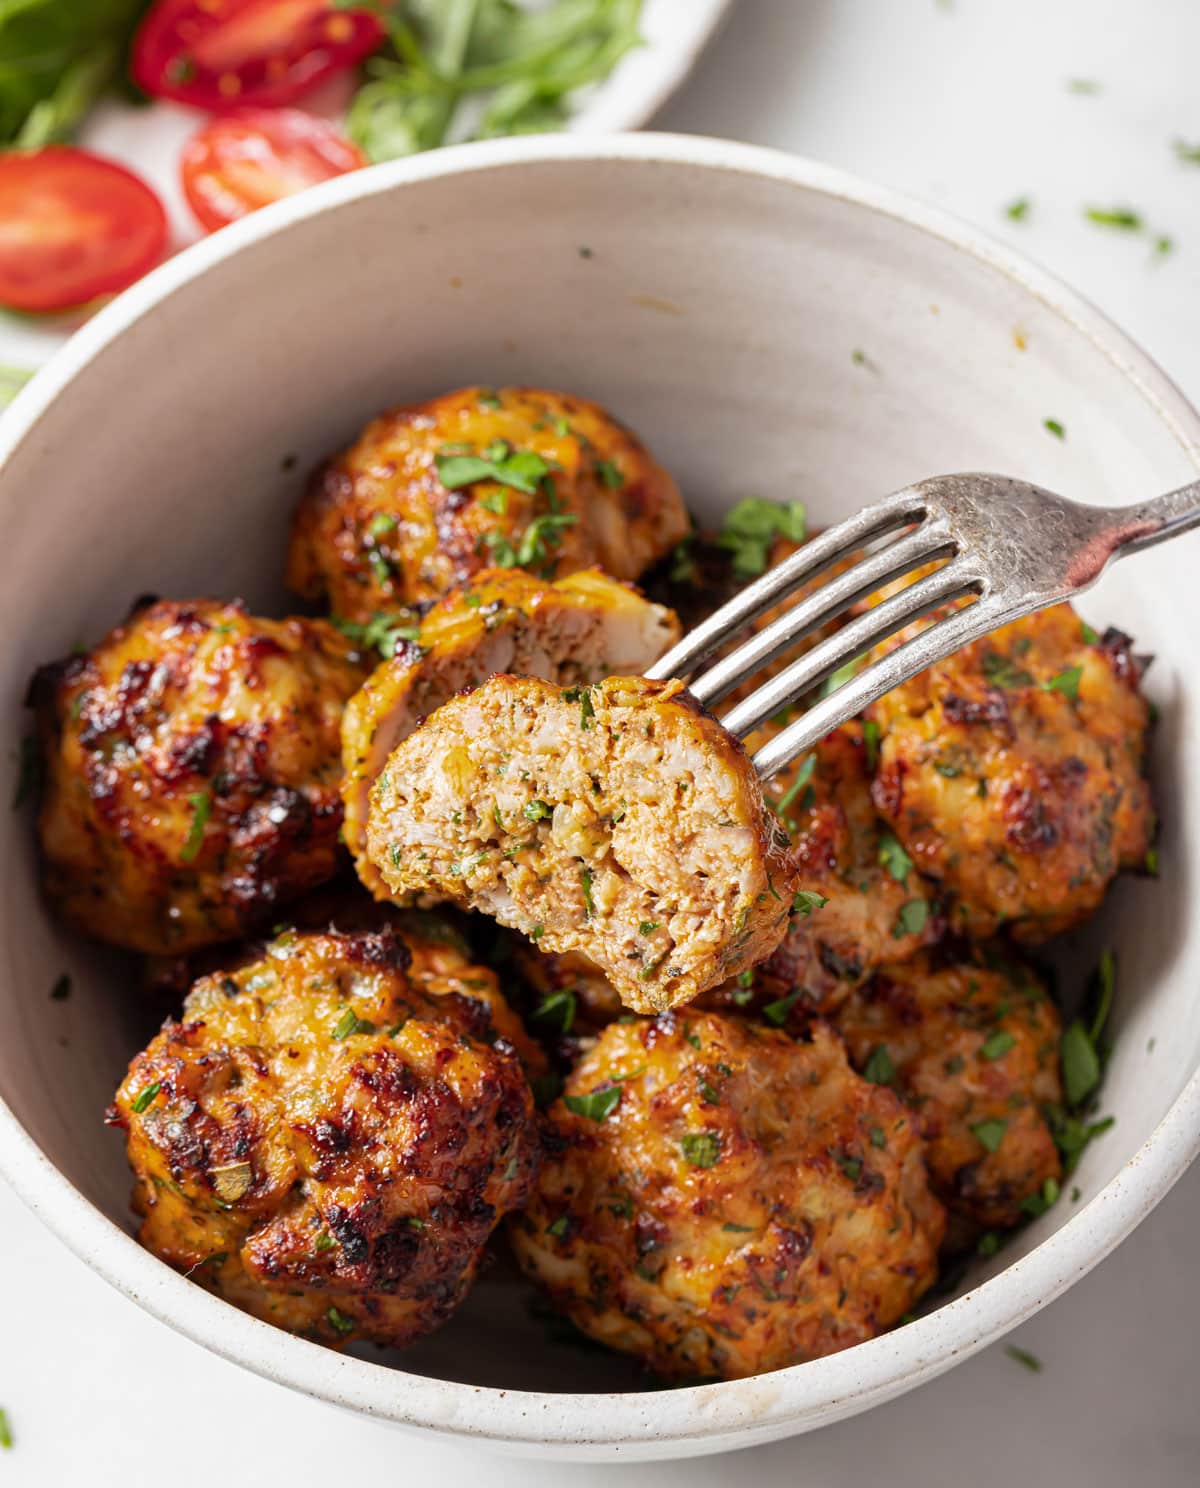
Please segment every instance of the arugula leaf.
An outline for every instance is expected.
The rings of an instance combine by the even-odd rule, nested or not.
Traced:
[[[62,0],[4,0],[0,5],[0,144],[20,143],[26,149],[68,136],[102,88],[117,75],[131,32],[149,0],[77,0],[69,5]]]
[[[638,45],[641,0],[558,0],[533,10],[514,6],[510,0],[410,0],[399,6],[374,5],[387,25],[392,48],[367,62],[368,80],[355,96],[347,120],[347,131],[373,162],[410,154],[455,140],[557,130],[568,120],[570,95],[581,87],[601,81],[630,49]]]

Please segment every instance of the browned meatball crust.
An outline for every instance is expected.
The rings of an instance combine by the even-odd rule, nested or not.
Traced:
[[[274,916],[279,906],[333,875],[339,859],[341,713],[365,673],[351,642],[323,620],[253,618],[240,602],[160,601],[140,610],[90,651],[40,671],[31,690],[39,726],[45,780],[38,827],[47,897],[74,928],[111,943],[149,953],[176,954],[239,936]]]
[[[547,1158],[531,1202],[510,1229],[519,1262],[582,1331],[602,1343],[636,1356],[666,1377],[741,1377],[813,1359],[869,1338],[898,1320],[934,1281],[945,1214],[930,1189],[912,1116],[889,1091],[864,1081],[849,1068],[841,1043],[825,1025],[816,1024],[807,1043],[741,1020],[678,1009],[657,1019],[611,1024],[570,1075],[564,1094],[548,1111]]]
[[[566,394],[531,388],[486,389],[473,387],[384,414],[366,426],[356,443],[319,471],[295,513],[286,575],[290,587],[309,600],[325,600],[337,615],[362,623],[377,612],[437,598],[484,567],[516,565],[552,578],[597,564],[617,579],[633,580],[674,546],[688,530],[688,519],[675,483],[634,436],[596,404]]]
[[[1037,942],[1069,929],[1094,912],[1117,871],[1143,865],[1153,832],[1153,809],[1143,772],[1149,708],[1137,689],[1141,670],[1120,632],[1098,637],[1066,604],[1014,623],[955,654],[879,700],[867,714],[884,731],[873,799],[918,868],[945,890],[952,927],[974,938],[986,938],[1003,926],[1021,941]]]
[[[856,1068],[888,1081],[913,1105],[927,1147],[929,1166],[938,1194],[957,1214],[984,1228],[1010,1227],[1021,1221],[1022,1205],[1061,1177],[1061,1162],[1044,1110],[1063,1102],[1058,1056],[1061,1028],[1057,1011],[1036,976],[1026,968],[1010,962],[956,964],[936,969],[920,958],[905,965],[886,968],[852,997],[835,1019]]]
[[[538,679],[500,676],[447,703],[395,749],[372,791],[367,837],[368,853],[392,893],[430,893],[481,910],[553,951],[583,950],[605,972],[629,1007],[649,1012],[686,1001],[767,955],[781,939],[798,885],[784,838],[764,807],[760,785],[743,748],[679,684],[620,677],[569,690]]]
[[[499,1219],[523,1203],[539,1158],[532,1101],[516,1052],[496,1034],[494,1008],[415,974],[406,942],[389,930],[355,935],[287,933],[268,946],[262,960],[197,982],[182,1011],[132,1063],[109,1118],[126,1131],[142,1244],[171,1265],[254,1315],[327,1344],[361,1338],[401,1346],[445,1323],[470,1288],[486,1239]]]

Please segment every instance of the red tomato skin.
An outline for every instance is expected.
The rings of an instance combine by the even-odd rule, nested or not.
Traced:
[[[0,305],[27,313],[45,313],[79,308],[104,295],[116,294],[140,278],[163,257],[170,234],[165,210],[155,193],[141,178],[112,160],[73,146],[51,145],[35,151],[13,151],[0,154]]]
[[[303,181],[297,190],[363,167],[368,163],[362,152],[329,122],[295,109],[244,109],[209,120],[186,144],[180,161],[183,192],[198,222],[210,233],[293,191],[275,191],[264,166],[274,166],[278,175],[287,172]]]
[[[133,80],[150,95],[186,103],[217,114],[246,106],[279,107],[295,101],[334,73],[353,65],[379,47],[386,33],[381,19],[370,11],[334,10],[323,0],[157,0],[142,19],[133,42],[130,65]],[[256,55],[252,44],[257,38],[264,48]],[[221,66],[220,53],[232,53]]]

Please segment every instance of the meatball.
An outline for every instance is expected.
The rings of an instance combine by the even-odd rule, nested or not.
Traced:
[[[521,567],[552,578],[597,564],[618,579],[635,579],[685,535],[690,525],[677,486],[637,439],[601,408],[581,398],[539,389],[474,387],[386,413],[368,425],[354,445],[320,469],[295,513],[288,560],[287,584],[306,599],[326,601],[337,614],[360,623],[381,610],[436,599],[486,566]]]
[[[741,1020],[677,1010],[654,1020],[611,1024],[575,1069],[547,1114],[547,1157],[531,1201],[510,1229],[519,1263],[583,1332],[671,1377],[742,1377],[826,1355],[871,1337],[900,1319],[934,1280],[945,1213],[930,1189],[913,1117],[889,1091],[859,1078],[847,1064],[843,1047],[826,1025],[815,1024],[806,1043]]]
[[[722,1004],[768,1011],[772,1021],[800,1024],[814,1015],[830,1016],[850,992],[884,962],[901,963],[938,938],[943,926],[937,906],[906,853],[879,820],[871,800],[868,755],[874,753],[874,739],[857,721],[836,731],[766,785],[768,802],[791,836],[798,872],[805,888],[824,902],[807,913],[794,914],[781,945],[751,973],[720,992]]]
[[[367,836],[368,853],[392,894],[432,893],[484,911],[553,952],[582,950],[605,972],[626,1004],[640,1011],[659,1010],[689,999],[768,955],[784,934],[797,884],[784,835],[766,811],[757,777],[742,746],[696,704],[680,683],[620,677],[566,690],[540,679],[496,676],[469,695],[451,699],[394,751],[372,790]]]
[[[381,665],[349,703],[343,723],[345,837],[364,885],[380,896],[388,892],[364,848],[370,789],[392,751],[426,717],[459,691],[475,687],[500,671],[534,676],[569,685],[593,682],[613,673],[642,673],[679,638],[679,625],[671,611],[646,601],[631,587],[593,570],[582,570],[552,584],[520,571],[487,570],[434,606],[424,618],[417,638]]]
[[[1073,927],[1095,911],[1116,872],[1144,864],[1155,820],[1143,772],[1149,708],[1137,689],[1141,669],[1119,631],[1099,637],[1065,604],[1011,624],[957,653],[884,697],[867,712],[883,733],[873,799],[919,870],[937,882],[948,896],[951,925],[972,938],[987,938],[1002,926],[1019,940],[1035,943]]]
[[[1063,1103],[1059,1064],[1060,1019],[1037,977],[1025,967],[993,959],[992,964],[957,963],[935,970],[925,958],[885,969],[851,998],[835,1019],[855,1067],[890,1083],[913,1105],[927,1148],[929,1166],[938,1195],[956,1214],[983,1228],[1008,1228],[1020,1222],[1023,1202],[1041,1194],[1047,1181],[1061,1178],[1061,1161],[1043,1110]]]
[[[346,638],[323,620],[253,618],[241,603],[159,601],[137,612],[90,651],[40,671],[30,691],[38,715],[45,783],[38,826],[46,894],[72,926],[104,941],[148,953],[176,954],[236,937],[274,916],[279,906],[333,875],[339,861],[341,711],[364,677],[360,658]]]
[[[142,1243],[160,1258],[254,1315],[322,1342],[340,1344],[359,1338],[399,1347],[443,1324],[468,1292],[488,1236],[499,1219],[525,1202],[539,1152],[530,1091],[515,1052],[494,1034],[495,1013],[487,1004],[443,988],[437,995],[415,969],[406,942],[388,930],[378,933],[286,933],[271,944],[260,961],[197,981],[182,1010],[133,1061],[108,1118],[126,1131]]]

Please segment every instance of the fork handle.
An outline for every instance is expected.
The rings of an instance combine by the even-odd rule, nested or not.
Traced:
[[[1113,524],[1107,535],[1111,543],[1110,554],[1114,558],[1140,551],[1172,538],[1200,525],[1200,480],[1141,504],[1112,512]]]

